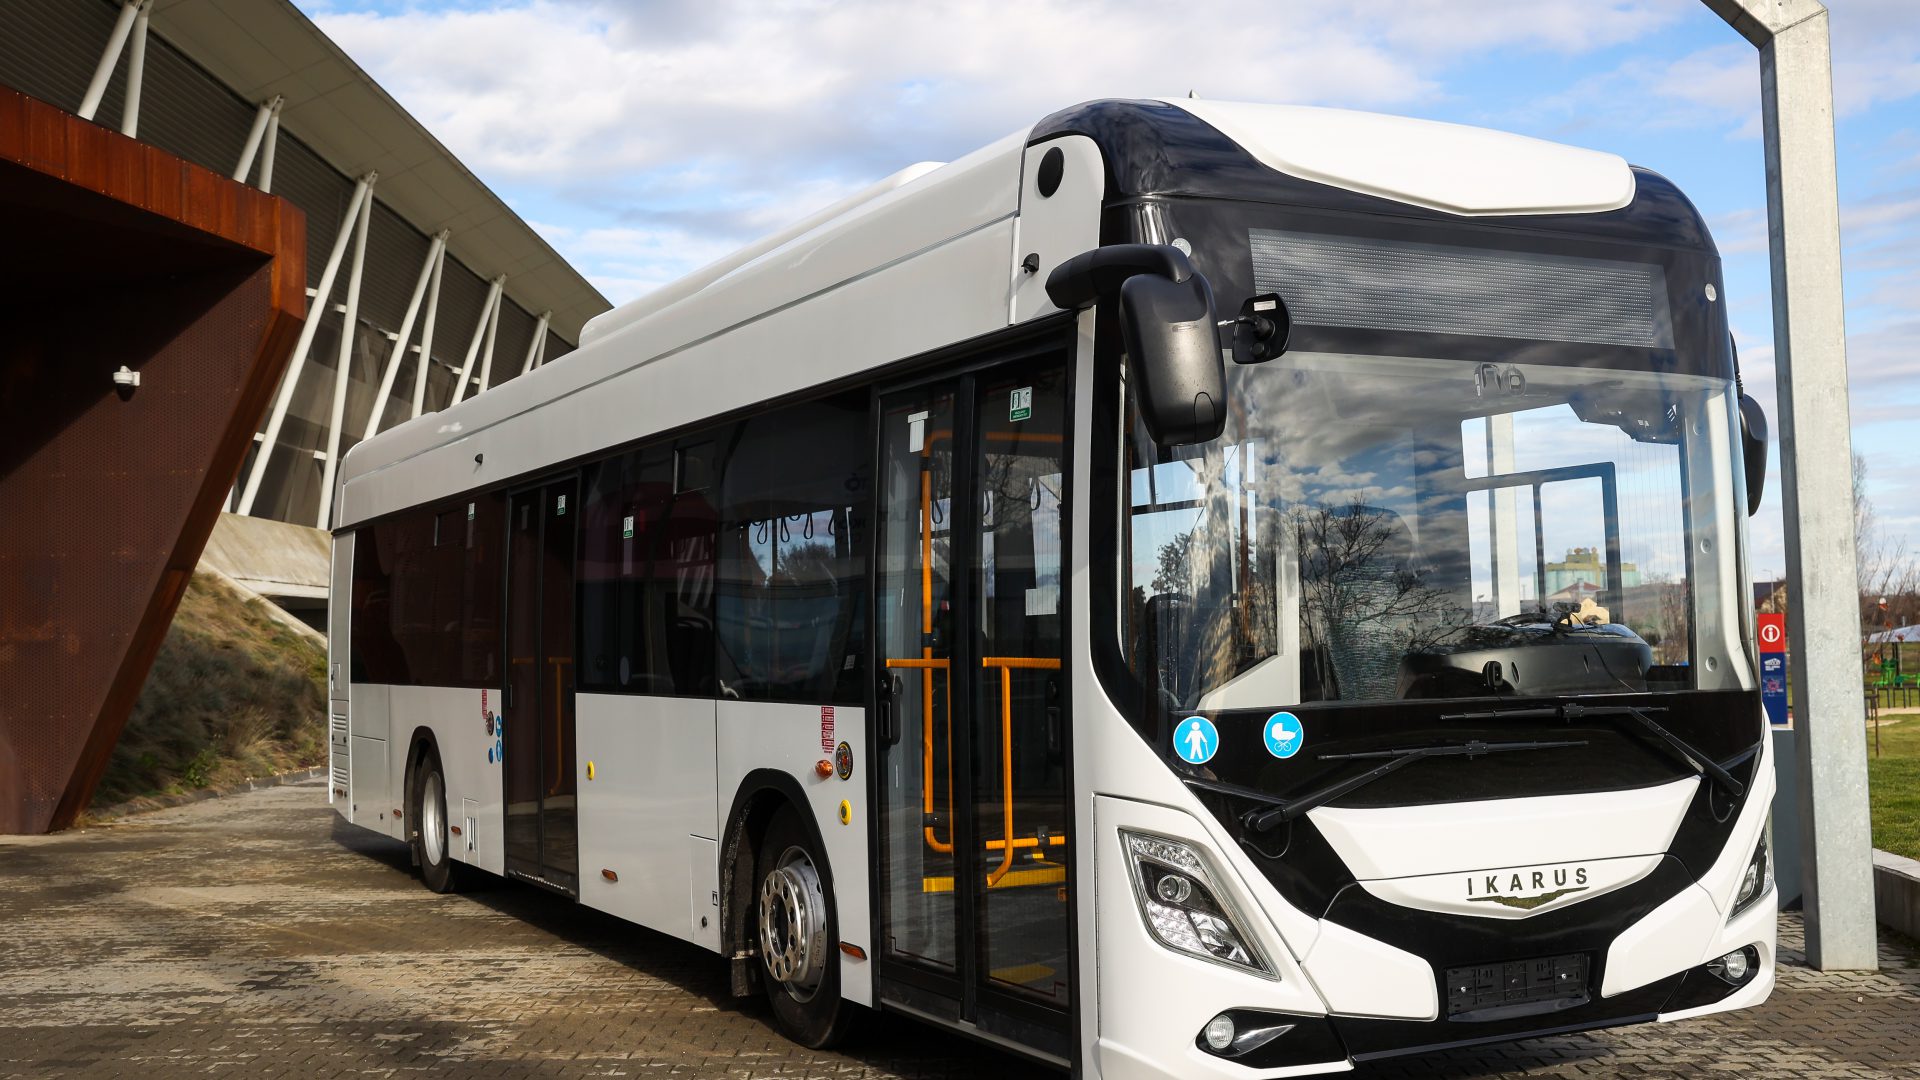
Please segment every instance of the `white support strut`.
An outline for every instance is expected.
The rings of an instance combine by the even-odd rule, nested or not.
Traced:
[[[151,0],[144,0],[138,11],[132,32],[126,88],[124,94],[120,132],[129,137],[136,138],[143,90],[146,47],[150,18]]]
[[[503,275],[500,279],[503,288],[495,293],[492,308],[489,315],[480,365],[478,392],[484,392],[491,387],[491,372],[495,355],[499,321],[504,302],[503,284],[505,279]]]
[[[475,362],[487,333],[493,309],[501,294],[505,278],[503,274],[492,280],[458,374],[456,385],[449,404],[459,404],[465,397]]]
[[[421,339],[418,349],[419,355],[411,403],[411,418],[418,418],[423,412],[428,375],[431,369],[433,346],[441,287],[442,273],[446,257],[446,239],[449,234],[445,229],[438,235],[442,242],[433,266]]]
[[[1829,33],[1826,8],[1815,0],[1704,0],[1759,51],[1768,204],[1782,504],[1788,585],[1789,684],[1792,688],[1799,803],[1797,809],[1808,960],[1820,970],[1870,970],[1877,967],[1876,921],[1865,747],[1850,429]]]
[[[274,449],[303,366],[322,318],[349,240],[353,235],[357,220],[370,200],[370,188],[377,175],[370,172],[356,183],[338,233],[309,308],[309,314],[303,325],[284,376],[253,467],[249,473],[236,512],[243,515],[250,514]]]
[[[448,233],[443,231],[432,238],[418,277],[402,319],[400,328],[384,370],[378,390],[374,397],[362,438],[368,440],[377,434],[387,401],[396,381],[425,293],[435,277],[434,272],[445,244]]]
[[[261,154],[258,188],[262,193],[271,193],[274,172],[275,154],[278,138],[283,100],[276,99],[276,103],[270,115]]]
[[[284,100],[282,96],[277,95],[261,102],[231,178],[244,183],[253,166],[272,121],[277,117]],[[267,170],[263,168],[263,177]]]
[[[147,0],[125,0],[76,114],[82,119],[93,120],[136,20]]]
[[[371,191],[356,220],[354,250],[341,328],[333,391],[330,405],[319,507],[315,528],[328,529],[333,500],[333,482],[336,475],[344,422],[346,401],[358,321],[358,313],[372,205]]]
[[[552,314],[550,310],[542,313],[537,322],[528,346],[521,373],[526,374],[539,364],[543,351],[542,346]]]

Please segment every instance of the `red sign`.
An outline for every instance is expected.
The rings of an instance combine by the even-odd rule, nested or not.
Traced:
[[[1757,615],[1759,648],[1762,653],[1778,653],[1786,651],[1786,615],[1776,614],[1761,614]]]
[[[823,753],[832,754],[835,749],[836,740],[835,735],[835,708],[831,706],[822,706],[820,712],[820,737],[821,749]]]

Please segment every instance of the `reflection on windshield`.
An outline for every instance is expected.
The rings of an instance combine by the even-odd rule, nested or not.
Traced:
[[[1644,691],[1698,687],[1693,654],[1696,573],[1689,558],[1691,541],[1710,541],[1719,503],[1732,500],[1725,447],[1709,448],[1703,433],[1725,433],[1731,390],[1725,380],[1645,372],[1308,353],[1230,372],[1228,432],[1205,446],[1161,450],[1137,433],[1130,446],[1130,519],[1125,617],[1133,667],[1170,708],[1231,708],[1320,701]]]

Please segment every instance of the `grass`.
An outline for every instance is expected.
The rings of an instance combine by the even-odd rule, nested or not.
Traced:
[[[1874,733],[1869,731],[1867,736],[1873,842],[1875,847],[1910,858],[1920,859],[1920,715],[1885,725],[1879,730],[1880,756],[1873,756]]]
[[[323,646],[269,618],[263,600],[244,597],[219,579],[196,574],[189,586],[151,672],[92,800],[97,808],[146,797],[222,785],[319,764],[326,760],[326,654]]]

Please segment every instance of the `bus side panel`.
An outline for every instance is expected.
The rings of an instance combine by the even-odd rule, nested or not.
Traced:
[[[654,360],[623,359],[635,365],[584,393],[567,394],[507,423],[486,424],[487,394],[475,398],[468,436],[426,451],[396,466],[356,478],[343,492],[350,521],[419,504],[422,492],[453,492],[496,483],[544,463],[598,455],[607,446],[807,388],[1004,327],[1011,295],[1006,270],[1015,235],[1010,217],[961,235],[905,262],[843,284],[821,296],[746,323],[716,338]],[[606,352],[641,347],[643,338],[609,340]],[[830,342],[832,347],[798,348],[796,342]]]
[[[715,800],[715,703],[709,699],[580,694],[576,699],[576,753],[581,903],[684,940],[697,940],[692,928],[700,914],[689,909],[695,875],[689,859],[690,838],[704,838],[710,846],[717,834]],[[618,879],[609,881],[601,871],[612,870]],[[696,876],[703,881],[717,873],[717,869]]]
[[[351,806],[347,800],[350,749],[349,734],[351,727],[348,658],[350,626],[352,561],[355,535],[348,533],[332,537],[328,623],[329,751],[329,777],[328,800],[338,808]],[[343,815],[348,815],[347,809],[339,809]]]
[[[381,685],[358,684],[351,687],[348,772],[349,781],[348,820],[357,825],[400,837],[399,802],[394,800],[388,749],[389,688]]]
[[[409,686],[394,686],[389,689],[390,703],[388,753],[394,799],[403,799],[407,790],[406,770],[416,730],[430,731],[438,750],[446,786],[445,799],[451,824],[461,826],[462,834],[450,844],[453,858],[497,874],[504,874],[503,809],[498,736],[488,731],[486,710],[499,708],[499,693],[476,689]],[[466,802],[474,804],[470,823]]]
[[[824,777],[816,766],[822,761],[833,764],[838,743],[848,743],[853,763],[866,761],[864,708],[735,701],[717,703],[718,782],[722,805],[730,805],[744,777],[755,769],[768,768],[788,772],[807,795],[807,807],[823,839],[833,882],[833,897],[841,940],[860,946],[870,955],[876,950],[869,907],[869,858],[864,779],[856,766],[846,779],[830,769]],[[840,953],[841,992],[844,999],[866,1005],[873,1003],[871,962]],[[840,814],[843,800],[849,808],[845,822]]]

